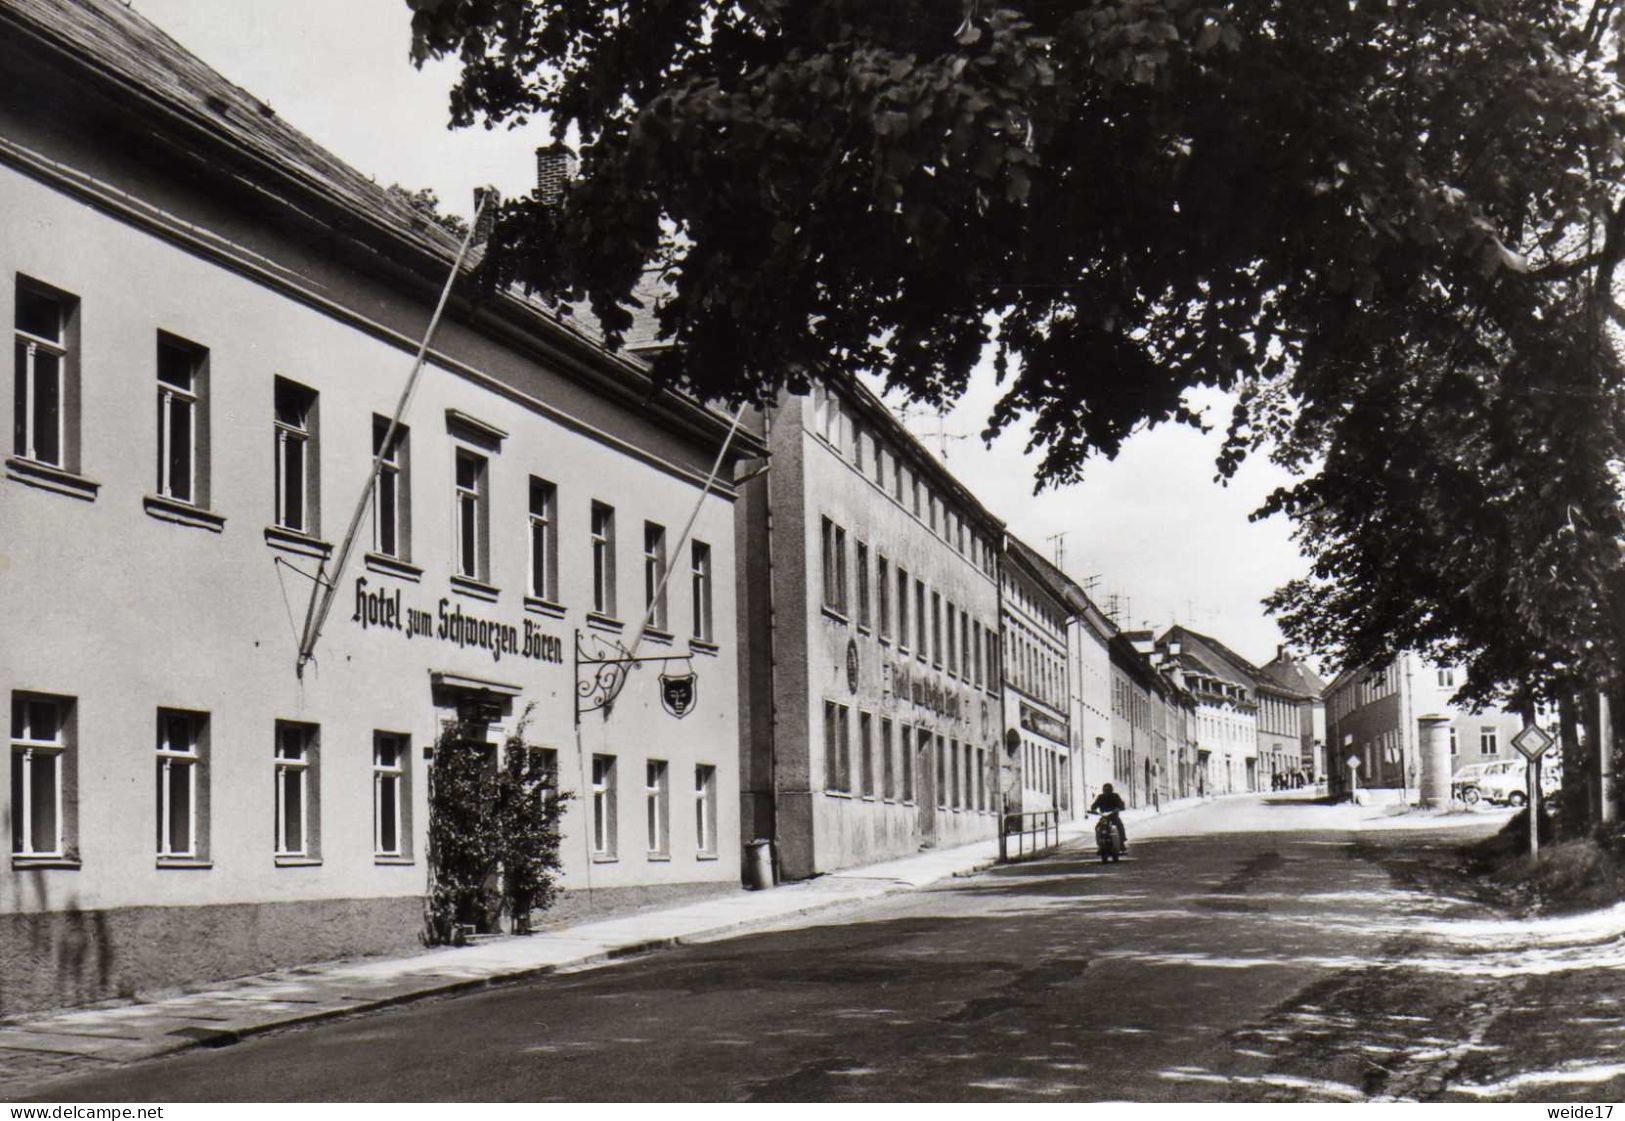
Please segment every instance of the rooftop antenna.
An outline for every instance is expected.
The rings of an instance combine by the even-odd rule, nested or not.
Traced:
[[[1064,570],[1063,560],[1064,556],[1064,539],[1070,531],[1061,531],[1045,537],[1045,541],[1054,542],[1054,563],[1057,569]]]
[[[921,411],[934,412],[936,419],[936,430],[934,434],[928,434],[927,439],[934,435],[940,457],[945,463],[948,459],[948,441],[970,439],[969,434],[946,431],[944,421],[947,409],[939,407],[932,409],[928,406],[905,405],[893,410],[899,420],[907,422],[910,418],[920,415]]]
[[[455,282],[476,239],[488,235],[488,224],[483,221],[488,207],[501,200],[494,188],[486,188],[478,192],[476,211],[450,269],[427,328],[419,346],[409,375],[375,456],[330,573],[324,559],[319,566],[305,618],[296,665],[296,676],[302,678],[304,668],[313,658],[315,646],[329,613],[361,523],[372,498],[385,455],[389,453],[417,383]]]

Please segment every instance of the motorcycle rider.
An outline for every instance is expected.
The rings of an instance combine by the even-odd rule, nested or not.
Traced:
[[[1101,792],[1089,807],[1088,813],[1098,813],[1107,817],[1117,832],[1120,848],[1127,851],[1126,830],[1119,814],[1128,807],[1121,796],[1116,793],[1111,783],[1104,783]]]

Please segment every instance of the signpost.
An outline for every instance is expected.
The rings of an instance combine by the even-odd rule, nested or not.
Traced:
[[[1512,744],[1527,759],[1527,773],[1526,784],[1529,819],[1529,850],[1532,857],[1538,856],[1539,848],[1538,827],[1540,800],[1540,780],[1541,758],[1554,742],[1552,737],[1536,725],[1528,724],[1513,737]]]
[[[1349,770],[1350,786],[1350,799],[1351,803],[1357,802],[1358,788],[1358,773],[1362,760],[1358,754],[1350,754],[1345,761]]]

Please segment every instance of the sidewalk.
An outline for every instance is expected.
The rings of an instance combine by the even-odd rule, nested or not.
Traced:
[[[932,851],[760,891],[743,891],[687,904],[520,936],[499,938],[460,948],[438,948],[406,957],[361,959],[304,966],[227,981],[210,990],[115,1005],[65,1010],[0,1024],[0,1101],[47,1080],[102,1071],[114,1066],[201,1046],[223,1046],[252,1035],[428,997],[536,977],[565,968],[592,965],[697,940],[722,937],[978,872],[996,863],[997,839]],[[1203,803],[1191,799],[1170,804],[1161,811],[1131,810],[1123,816],[1129,821],[1170,814]],[[1061,825],[1062,844],[1093,831],[1090,819]]]

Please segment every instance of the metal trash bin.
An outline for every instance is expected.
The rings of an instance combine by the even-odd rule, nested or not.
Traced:
[[[772,840],[758,838],[747,843],[745,847],[744,874],[745,886],[752,890],[760,890],[770,888],[775,885]]]

